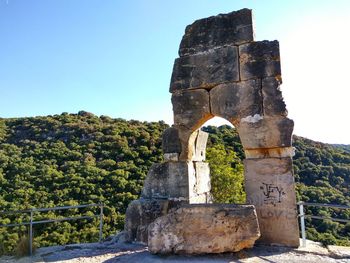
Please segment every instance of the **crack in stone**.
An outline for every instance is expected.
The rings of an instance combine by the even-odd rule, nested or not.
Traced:
[[[213,115],[212,111],[211,100],[211,95],[209,90],[207,90],[209,99],[209,112],[212,116]]]
[[[261,77],[260,82],[260,88],[261,104],[261,113],[263,117],[265,114],[264,106],[264,102],[263,87],[263,80]]]
[[[237,46],[237,58],[238,62],[237,60],[238,69],[239,83],[242,79],[241,78],[240,63],[240,57],[239,46]]]

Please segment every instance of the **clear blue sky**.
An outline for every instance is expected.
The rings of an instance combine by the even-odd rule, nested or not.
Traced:
[[[315,1],[295,0],[291,1],[205,0],[138,0],[45,0],[0,0],[0,117],[14,117],[59,114],[63,112],[77,113],[81,109],[99,115],[106,115],[128,119],[172,122],[172,108],[168,91],[172,67],[185,26],[200,18],[240,9],[245,7],[253,9],[255,15],[256,33],[257,40],[280,40],[284,82],[283,89],[289,90],[285,95],[288,108],[291,116],[296,122],[296,134],[327,142],[350,143],[350,137],[343,132],[350,134],[349,125],[334,128],[323,135],[319,135],[319,130],[313,123],[308,130],[303,130],[312,117],[322,127],[331,121],[327,117],[317,119],[318,112],[316,101],[321,99],[321,95],[311,99],[312,94],[317,94],[322,89],[317,85],[303,84],[303,78],[299,79],[298,63],[313,68],[311,62],[317,65],[324,63],[324,67],[340,67],[337,63],[330,64],[324,62],[325,57],[332,58],[332,54],[337,48],[336,41],[343,41],[345,36],[350,34],[350,21],[335,40],[330,34],[328,29],[322,32],[323,22],[340,17],[348,18],[350,11],[350,1]],[[296,37],[309,36],[306,25],[313,26],[321,25],[317,30],[324,34],[323,44],[328,46],[329,50],[314,55],[312,62],[300,52],[293,53]],[[348,122],[349,109],[344,107],[330,114]],[[328,76],[332,79],[344,77],[342,90],[350,90],[345,72],[344,76]],[[345,99],[348,94],[341,94],[331,100]],[[298,99],[302,97],[307,97],[310,103]],[[330,99],[325,87],[325,99]],[[316,93],[304,94],[306,89]],[[322,76],[308,76],[311,80]],[[298,59],[299,63],[288,62]],[[320,108],[326,103],[322,101]],[[303,49],[303,44],[297,48]],[[337,134],[341,130],[343,135]]]

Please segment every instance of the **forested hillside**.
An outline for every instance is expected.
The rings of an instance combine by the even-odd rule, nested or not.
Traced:
[[[339,148],[346,151],[346,152],[350,153],[350,145],[338,144],[334,144],[331,146],[337,147],[335,148]]]
[[[83,111],[76,114],[64,114],[44,117],[26,118],[0,119],[0,211],[18,210],[34,207],[48,207],[102,202],[106,205],[103,231],[105,237],[114,234],[123,227],[124,215],[128,203],[139,196],[145,176],[152,163],[161,161],[161,134],[167,126],[163,121],[151,123],[110,118],[106,116],[97,116]],[[347,146],[337,147],[316,142],[295,136],[293,141],[297,151],[294,160],[294,168],[299,200],[350,205],[350,153],[346,151]],[[216,127],[210,126],[202,128],[210,134],[207,152],[208,160],[211,164],[213,193],[218,202],[244,202],[245,196],[243,186],[243,167],[241,161],[244,155],[238,136],[234,129],[227,126]],[[98,220],[84,220],[41,225],[34,228],[35,242],[37,246],[46,246],[56,244],[97,241],[98,235]],[[314,220],[308,222],[308,237],[328,243],[350,244],[350,224],[342,224],[325,221]],[[27,227],[0,228],[0,254],[15,252],[18,243],[27,233]],[[35,213],[35,219],[40,219],[92,213],[97,209],[76,209],[72,211],[43,213]],[[336,211],[317,208],[312,210],[313,213],[350,219],[350,211]],[[0,216],[0,224],[28,221],[28,214],[14,216]]]

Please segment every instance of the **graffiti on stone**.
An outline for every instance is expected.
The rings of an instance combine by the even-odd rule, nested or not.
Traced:
[[[295,209],[280,210],[278,209],[274,210],[264,209],[258,209],[257,212],[260,218],[269,220],[274,219],[293,219],[296,217],[296,213],[297,214]],[[288,226],[288,222],[286,225]],[[282,225],[284,225],[283,223]]]
[[[271,204],[275,206],[277,204],[282,202],[282,196],[284,196],[286,194],[283,189],[282,187],[267,183],[262,183],[262,186],[260,186],[260,190],[261,189],[264,196],[264,200],[263,198],[265,204]]]

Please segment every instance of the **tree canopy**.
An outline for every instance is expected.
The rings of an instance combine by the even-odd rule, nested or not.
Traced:
[[[142,122],[134,120],[113,119],[107,116],[96,116],[90,113],[82,111],[77,114],[63,113],[59,115],[40,117],[0,119],[0,210],[9,211],[38,207],[49,207],[103,202],[106,206],[104,213],[104,237],[112,235],[123,228],[125,210],[130,202],[138,198],[145,178],[150,167],[153,163],[162,161],[161,146],[161,134],[169,126],[162,122]],[[301,137],[294,136],[294,145],[296,149],[294,160],[294,169],[297,185],[298,199],[304,201],[343,204],[350,204],[350,154],[345,145],[334,146],[312,141]],[[234,128],[227,126],[216,127],[210,126],[202,128],[209,134],[207,158],[211,168],[212,192],[216,202],[233,203],[242,203],[245,199],[243,180],[243,163],[244,153],[237,133]],[[98,220],[82,220],[41,225],[34,228],[35,244],[39,246],[96,241],[98,237]],[[330,243],[349,244],[350,234],[350,225],[317,220],[308,220],[308,237]],[[18,243],[27,233],[27,227],[0,228],[0,254],[14,253]],[[35,219],[54,218],[75,215],[96,213],[96,209],[88,208],[69,211],[42,213],[35,213]],[[350,219],[350,212],[319,208],[312,208],[309,212]],[[14,216],[0,215],[0,224],[29,221],[27,213]]]

